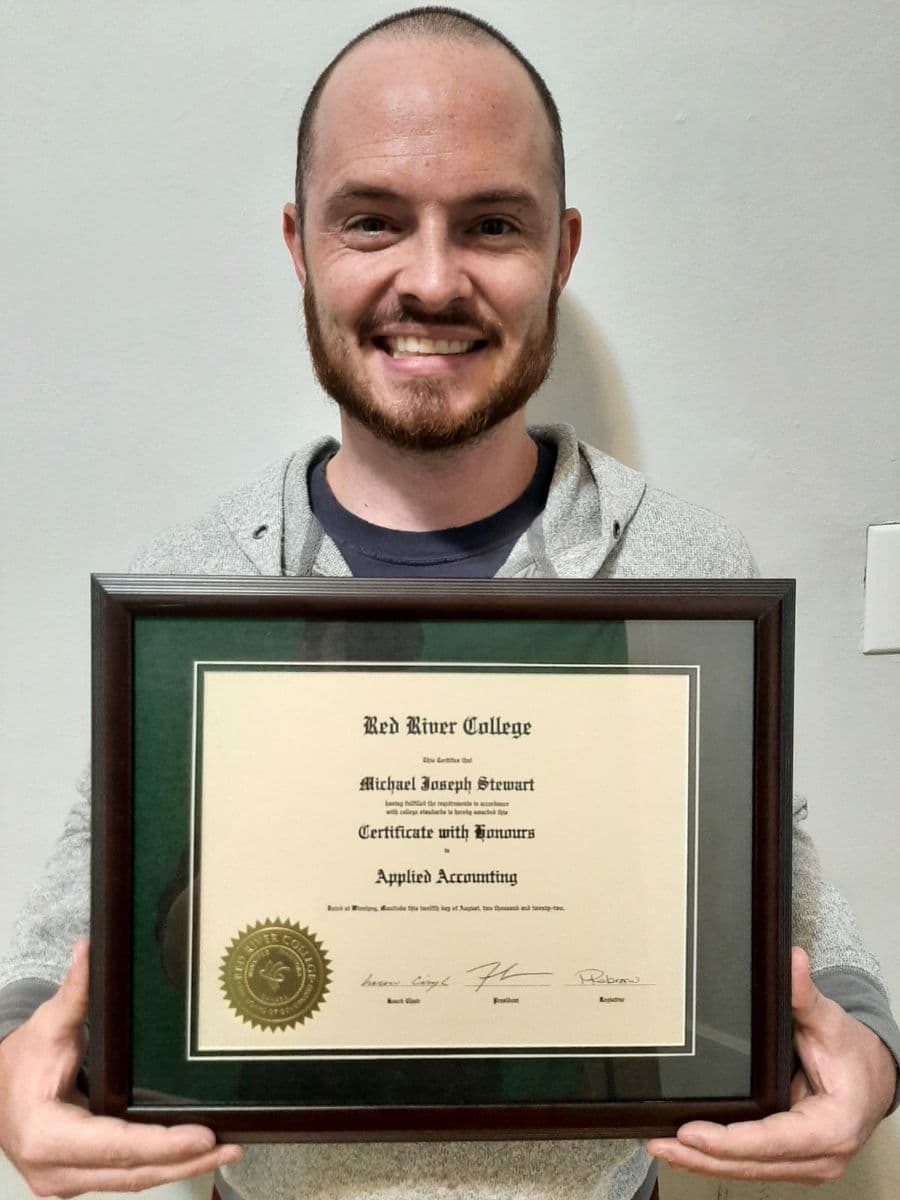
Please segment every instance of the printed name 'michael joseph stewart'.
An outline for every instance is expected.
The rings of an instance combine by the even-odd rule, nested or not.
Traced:
[[[358,791],[385,791],[389,792],[410,791],[434,791],[458,793],[470,793],[474,790],[481,792],[535,792],[535,777],[515,778],[498,778],[489,776],[446,778],[439,778],[427,775],[391,776],[377,776],[369,775],[361,778]]]

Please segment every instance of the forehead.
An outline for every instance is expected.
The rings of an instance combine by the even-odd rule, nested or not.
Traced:
[[[550,123],[532,82],[524,68],[500,44],[423,38],[393,39],[376,37],[354,48],[336,67],[323,91],[316,116],[308,181],[310,192],[331,191],[351,179],[390,186],[412,171],[420,184],[437,193],[458,185],[473,188],[529,185],[532,189],[556,191]]]

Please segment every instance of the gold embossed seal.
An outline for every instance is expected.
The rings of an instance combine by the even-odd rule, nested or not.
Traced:
[[[309,930],[291,922],[276,918],[249,926],[234,938],[222,959],[221,985],[230,1006],[246,1023],[269,1029],[285,1029],[304,1022],[319,1009],[326,995],[330,978],[329,960],[321,944]]]

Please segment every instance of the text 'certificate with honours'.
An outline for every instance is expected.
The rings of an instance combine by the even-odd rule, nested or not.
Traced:
[[[195,667],[191,922],[188,1058],[251,1059],[276,1054],[289,1057],[693,1053],[697,667],[539,667],[376,663],[348,665],[197,662]]]

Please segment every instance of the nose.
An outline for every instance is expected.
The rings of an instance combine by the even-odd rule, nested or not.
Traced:
[[[415,304],[431,312],[438,312],[459,301],[468,299],[472,295],[473,286],[465,265],[463,248],[454,243],[451,232],[441,221],[423,221],[414,236],[406,240],[404,247],[405,257],[394,281],[400,301]]]

